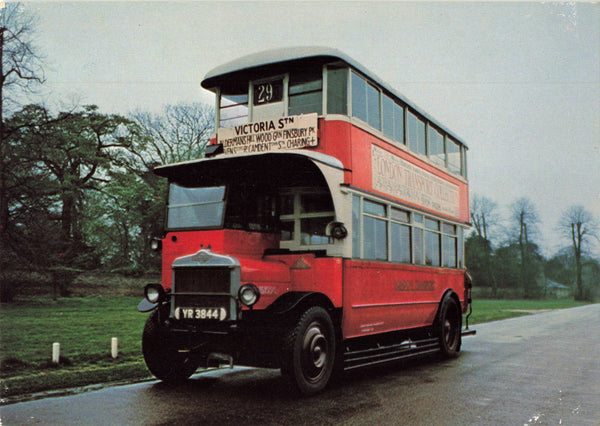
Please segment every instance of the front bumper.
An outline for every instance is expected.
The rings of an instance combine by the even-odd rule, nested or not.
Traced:
[[[279,349],[281,345],[284,328],[282,318],[274,318],[264,312],[239,311],[238,319],[234,321],[220,322],[212,320],[188,321],[177,320],[169,316],[169,303],[159,307],[159,330],[161,343],[182,352],[189,352],[198,358],[201,366],[210,366],[211,360],[221,360],[229,357],[232,363],[242,365],[271,368],[279,367]]]

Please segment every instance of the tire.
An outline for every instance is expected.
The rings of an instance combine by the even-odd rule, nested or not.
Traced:
[[[281,371],[283,376],[297,388],[302,394],[309,395],[315,394],[323,390],[330,380],[334,367],[336,357],[335,334],[332,321],[327,311],[320,307],[310,307],[301,317],[294,327],[285,334],[283,344],[281,362]]]
[[[182,353],[173,348],[161,342],[158,320],[158,311],[154,310],[146,321],[142,336],[142,350],[144,359],[148,369],[155,377],[166,383],[181,383],[190,377],[196,370],[198,366],[198,361],[193,358],[189,353]]]
[[[442,300],[439,312],[438,319],[436,323],[437,333],[439,340],[442,356],[446,358],[455,358],[459,355],[462,339],[461,333],[462,321],[461,311],[455,299],[448,295]]]

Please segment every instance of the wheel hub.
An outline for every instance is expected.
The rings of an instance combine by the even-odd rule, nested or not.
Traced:
[[[326,365],[328,349],[326,338],[319,327],[316,325],[309,328],[304,336],[303,345],[304,370],[307,377],[314,378],[318,378]]]

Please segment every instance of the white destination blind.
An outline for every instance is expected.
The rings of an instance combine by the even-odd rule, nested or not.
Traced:
[[[458,186],[442,179],[374,145],[372,145],[372,176],[374,189],[429,209],[443,213],[453,217],[459,217],[459,193]]]
[[[258,153],[318,146],[317,130],[318,122],[318,114],[311,114],[283,117],[278,119],[256,122],[218,129],[218,143],[222,143],[225,154]]]

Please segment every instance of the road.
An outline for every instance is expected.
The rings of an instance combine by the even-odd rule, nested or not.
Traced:
[[[269,424],[416,425],[600,425],[600,305],[596,304],[573,309],[549,312],[476,326],[478,335],[463,339],[463,352],[457,360],[426,359],[351,372],[319,396],[301,397],[291,394],[280,378],[278,371],[238,368],[196,375],[184,385],[174,387],[155,382],[113,387],[66,397],[57,397],[8,405],[0,408],[1,425],[41,424],[46,425],[88,424],[93,425],[137,424],[141,425],[230,424],[257,425]]]

